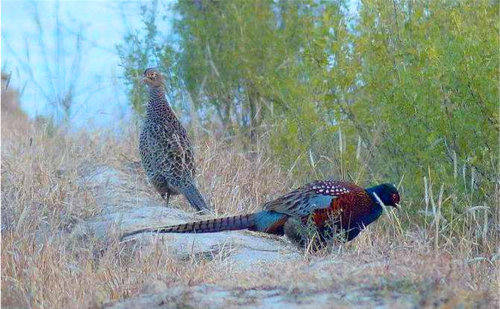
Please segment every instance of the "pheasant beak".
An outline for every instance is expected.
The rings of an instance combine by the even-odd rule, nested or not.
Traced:
[[[394,206],[398,211],[401,210],[401,205],[399,203],[395,203],[395,206]]]

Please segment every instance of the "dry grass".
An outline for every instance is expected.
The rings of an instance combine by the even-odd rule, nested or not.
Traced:
[[[434,214],[425,225],[412,224],[405,208],[418,206],[403,203],[403,210],[397,213],[391,210],[384,218],[372,226],[355,241],[328,255],[313,256],[304,254],[304,260],[284,263],[257,273],[235,273],[221,256],[203,259],[178,260],[159,249],[145,256],[141,251],[130,252],[114,242],[101,256],[96,256],[92,242],[81,248],[69,243],[66,236],[75,224],[99,213],[92,193],[81,189],[77,184],[81,168],[86,164],[100,164],[124,169],[137,160],[137,133],[132,129],[119,138],[110,132],[71,134],[63,131],[49,130],[49,126],[25,123],[14,127],[2,126],[2,306],[12,308],[98,308],[107,302],[128,298],[141,290],[145,282],[155,278],[170,286],[190,286],[210,283],[232,288],[253,289],[279,288],[298,295],[319,290],[389,299],[394,292],[414,297],[416,307],[493,307],[499,292],[499,241],[492,226],[485,232],[484,217],[472,214],[465,219],[460,238],[456,231],[447,232],[446,222],[439,222],[439,207],[446,198],[430,192],[435,186],[429,186],[429,209],[434,202]],[[213,137],[206,137],[198,142],[199,178],[201,191],[207,195],[218,215],[233,214],[256,210],[262,203],[297,185],[286,171],[282,171],[266,157],[266,147],[257,148],[250,156],[237,145],[230,145]],[[183,198],[177,197],[172,203],[191,211]],[[145,194],[159,198],[152,188],[143,182]]]

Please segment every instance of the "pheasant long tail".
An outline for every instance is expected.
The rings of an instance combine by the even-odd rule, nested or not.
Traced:
[[[285,215],[270,211],[262,211],[257,213],[206,220],[183,224],[156,228],[151,228],[135,231],[124,235],[121,239],[146,232],[155,233],[211,233],[235,230],[242,230],[246,229],[254,231],[259,231],[274,234],[283,235],[283,225],[289,217]]]
[[[247,229],[251,228],[255,225],[254,214],[248,214],[246,215],[241,215],[237,216],[206,220],[195,222],[166,227],[158,229],[154,232],[163,233],[211,233],[224,231],[239,230]]]

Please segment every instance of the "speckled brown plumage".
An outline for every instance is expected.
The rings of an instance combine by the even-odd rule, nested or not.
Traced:
[[[195,185],[195,176],[196,172],[192,146],[187,133],[166,100],[162,75],[154,67],[144,71],[144,81],[148,87],[149,93],[149,101],[140,136],[139,144],[141,160],[143,166],[150,181],[163,198],[167,199],[167,205],[171,195],[183,194],[196,210],[205,210],[209,208]]]

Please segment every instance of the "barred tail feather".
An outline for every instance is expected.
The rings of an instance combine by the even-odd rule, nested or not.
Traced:
[[[201,221],[157,228],[151,228],[143,229],[128,233],[122,236],[121,239],[140,234],[149,232],[150,233],[212,233],[224,231],[250,229],[254,229],[255,225],[255,214],[249,214],[245,215],[242,215]]]
[[[194,184],[191,184],[191,185],[185,188],[181,189],[181,193],[185,196],[191,205],[193,207],[197,210],[200,211],[204,211],[209,210],[209,208],[206,203],[203,197]]]
[[[155,228],[144,229],[125,234],[122,239],[135,235],[147,232],[154,233],[213,233],[225,231],[240,230],[248,229],[248,230],[264,232],[279,235],[283,235],[283,227],[288,218],[288,215],[277,213],[273,211],[263,211],[251,214],[228,217],[200,221],[177,225]]]
[[[254,216],[253,214],[248,214],[246,215],[242,215],[222,218],[206,220],[161,228],[153,231],[159,233],[212,233],[224,231],[251,229],[255,225]]]

